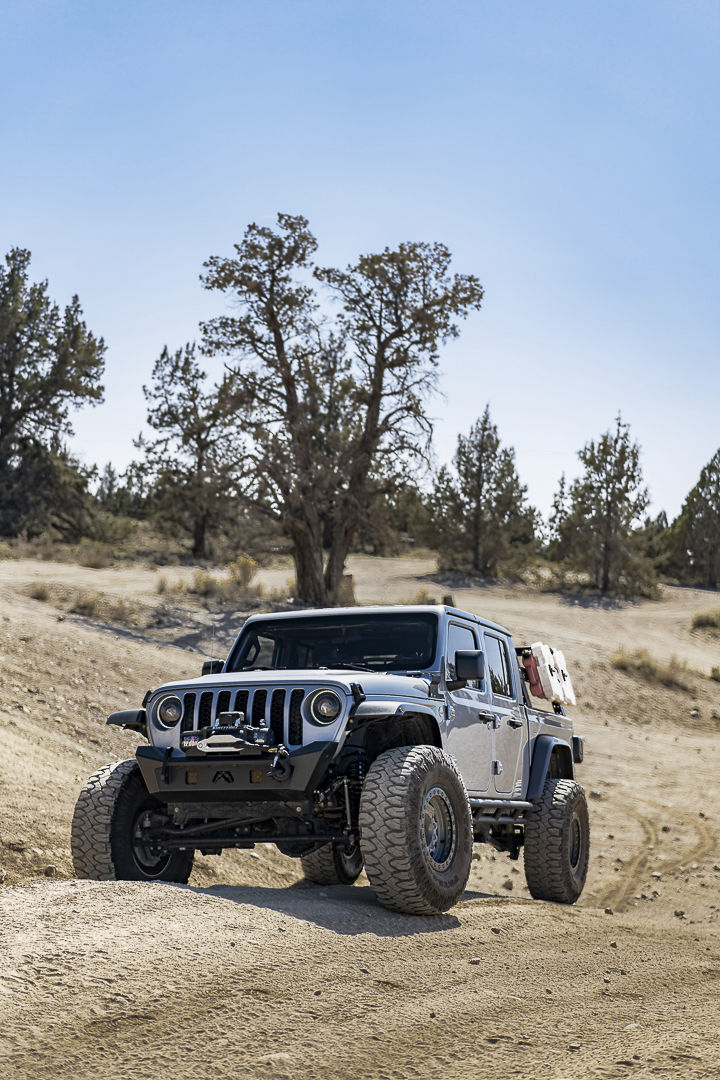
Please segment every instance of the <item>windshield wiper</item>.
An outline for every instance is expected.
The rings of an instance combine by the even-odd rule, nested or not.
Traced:
[[[373,673],[378,673],[376,670],[366,665],[355,663],[333,663],[326,665],[317,665],[313,666],[312,670],[333,670],[335,669],[367,671]]]

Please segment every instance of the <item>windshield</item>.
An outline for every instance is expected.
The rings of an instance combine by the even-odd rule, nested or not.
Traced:
[[[324,616],[252,622],[241,634],[230,656],[228,671],[330,668],[367,669],[378,672],[395,671],[418,671],[430,667],[435,655],[438,619],[436,615],[429,613]]]

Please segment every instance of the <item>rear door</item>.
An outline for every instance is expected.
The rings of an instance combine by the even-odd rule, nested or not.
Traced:
[[[492,745],[493,732],[492,714],[488,712],[486,696],[476,682],[472,681],[463,688],[447,692],[448,723],[447,751],[456,758],[456,763],[468,791],[474,793],[488,793],[491,783]],[[452,620],[448,623],[445,653],[446,657],[445,677],[447,682],[455,681],[456,675],[454,661],[456,650],[475,650],[480,648],[475,629],[468,624]]]
[[[493,750],[493,777],[495,793],[504,797],[520,797],[522,753],[528,736],[528,724],[525,708],[522,702],[517,668],[506,637],[486,629],[484,633],[484,645],[486,668],[486,680],[491,702],[491,708],[495,716]]]

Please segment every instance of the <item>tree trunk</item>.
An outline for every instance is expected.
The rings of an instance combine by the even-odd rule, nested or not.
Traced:
[[[298,599],[314,606],[323,607],[327,605],[328,601],[323,573],[322,546],[321,537],[313,537],[308,528],[294,527],[287,530],[293,546],[292,554],[295,566],[297,595]]]
[[[337,524],[333,532],[324,578],[327,602],[334,605],[340,603],[343,584],[343,577],[346,561],[356,529],[346,518],[343,523]]]
[[[604,595],[609,591],[610,585],[610,573],[611,551],[610,543],[606,540],[603,546],[602,571],[601,594]]]
[[[206,552],[207,514],[204,513],[197,516],[193,523],[193,542],[192,555],[197,558],[206,558]]]

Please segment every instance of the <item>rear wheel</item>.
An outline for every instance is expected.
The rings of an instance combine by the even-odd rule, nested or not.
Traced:
[[[363,862],[359,844],[356,839],[344,845],[340,844],[327,843],[302,856],[301,863],[304,876],[309,880],[321,885],[353,884],[361,873],[363,866]]]
[[[579,897],[584,887],[589,861],[590,833],[588,808],[584,790],[577,782],[567,779],[546,779],[542,797],[527,815],[525,829],[524,857],[526,880],[533,898],[573,904]]]
[[[470,871],[473,841],[470,808],[463,782],[447,754],[435,746],[421,745],[396,748],[382,753],[369,770],[361,796],[360,813],[361,846],[368,878],[380,902],[389,909],[415,914],[436,914],[447,910],[462,896]]]
[[[167,818],[167,811],[161,802],[149,795],[136,761],[128,760],[105,766],[88,779],[77,801],[72,821],[71,848],[75,872],[78,877],[99,880],[157,880],[187,883],[192,868],[194,851],[169,851],[148,835],[150,827]]]

